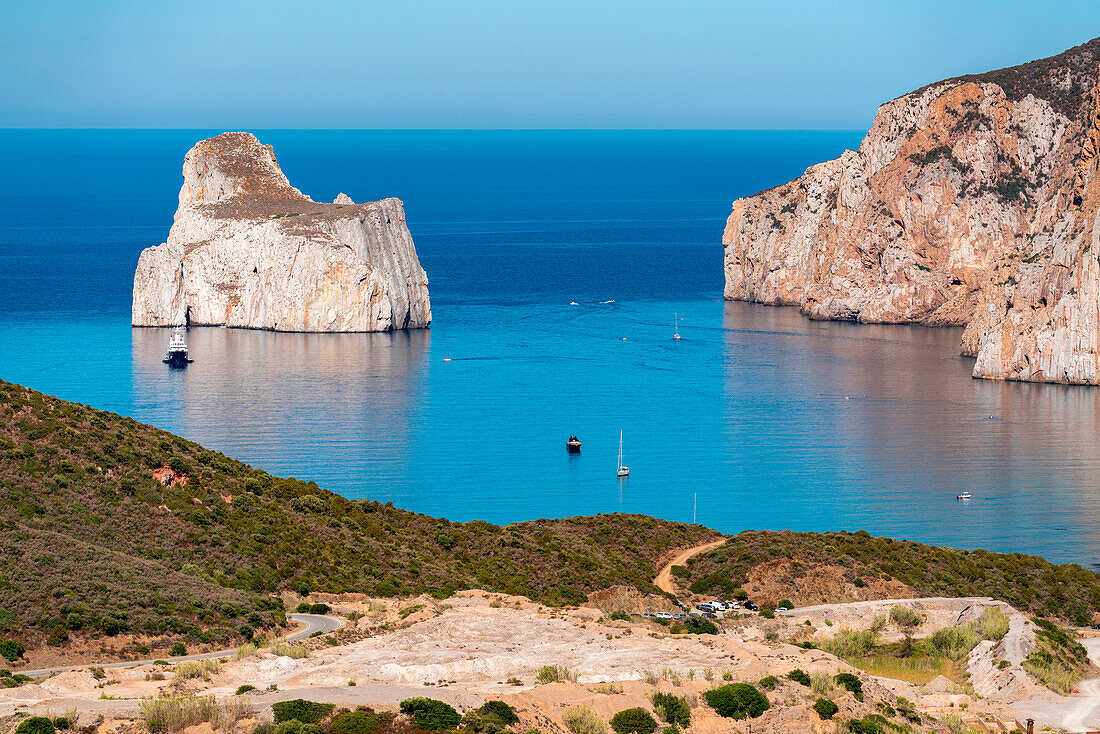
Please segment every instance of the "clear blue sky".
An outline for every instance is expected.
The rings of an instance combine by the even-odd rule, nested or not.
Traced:
[[[0,27],[0,127],[98,127],[255,128],[292,127],[413,128],[867,128],[879,103],[940,78],[1006,66],[1052,54],[1100,34],[1100,2],[847,0],[728,2],[456,0],[389,0],[385,2],[329,0],[143,0],[134,2],[46,0],[5,0]]]

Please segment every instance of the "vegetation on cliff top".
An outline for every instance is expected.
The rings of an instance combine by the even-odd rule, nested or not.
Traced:
[[[872,536],[865,532],[798,533],[790,531],[747,531],[729,538],[725,545],[689,560],[689,576],[676,576],[698,594],[733,594],[756,566],[778,559],[792,559],[791,574],[812,574],[814,566],[843,566],[846,579],[857,587],[872,578],[895,579],[912,588],[917,596],[989,596],[1006,602],[1019,609],[1036,615],[1063,618],[1077,624],[1087,624],[1100,606],[1100,576],[1075,564],[1055,565],[1040,557],[1016,553],[1003,554],[980,550],[968,551]],[[823,602],[818,599],[794,599],[799,605]]]
[[[703,542],[717,534],[712,530],[640,516],[614,515],[527,522],[501,527],[478,521],[458,524],[371,501],[345,499],[310,482],[275,477],[186,440],[118,415],[62,400],[0,380],[0,637],[17,636],[25,643],[64,642],[70,632],[113,635],[123,631],[225,642],[280,622],[283,603],[272,595],[281,590],[367,593],[384,596],[428,592],[443,596],[468,587],[522,595],[552,604],[583,603],[588,592],[622,583],[650,591],[657,564],[670,550]]]
[[[1001,86],[1009,100],[1018,101],[1030,94],[1045,100],[1057,111],[1071,119],[1076,119],[1085,112],[1090,94],[1100,75],[1100,38],[1097,38],[1053,56],[1010,67],[986,72],[955,77],[927,85],[913,93],[944,84],[991,83]]]

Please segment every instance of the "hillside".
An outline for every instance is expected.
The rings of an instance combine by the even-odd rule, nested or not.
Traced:
[[[227,642],[239,637],[239,626],[269,627],[282,619],[282,603],[271,595],[282,590],[368,593],[387,597],[427,592],[443,597],[458,589],[476,588],[523,595],[552,604],[580,603],[590,591],[622,583],[650,590],[657,563],[671,550],[717,536],[713,530],[639,516],[615,515],[527,522],[501,527],[482,522],[454,523],[367,500],[351,501],[303,480],[278,478],[163,431],[111,413],[61,400],[0,380],[0,498],[0,607],[0,635],[16,635],[29,647],[69,633],[92,636],[127,631],[157,636],[161,645],[173,638]]]
[[[1091,623],[1093,614],[1100,609],[1100,576],[1075,564],[1054,565],[1039,557],[1015,553],[1003,554],[980,550],[968,551],[872,536],[864,532],[797,533],[790,531],[748,531],[729,537],[725,545],[692,559],[676,578],[694,593],[710,595],[732,594],[737,587],[752,590],[757,600],[774,605],[785,598],[800,606],[826,602],[913,596],[989,596],[1006,602],[1020,610],[1035,615],[1060,618],[1081,625]]]
[[[810,167],[800,178],[734,202],[724,233],[726,298],[798,307],[811,318],[880,323],[965,326],[960,352],[975,357],[974,377],[1025,381],[1100,384],[1100,266],[1092,249],[1100,203],[1097,152],[1100,148],[1100,38],[1060,54],[1013,67],[936,82],[881,105],[859,149]]]

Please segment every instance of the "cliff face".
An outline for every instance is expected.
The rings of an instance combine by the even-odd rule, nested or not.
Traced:
[[[977,357],[973,375],[986,378],[1100,384],[1100,245],[1097,241],[1100,194],[1095,155],[1100,146],[1100,38],[1054,57],[990,73],[942,81],[884,104],[858,150],[813,167],[795,181],[735,202],[724,233],[726,298],[798,306],[811,318],[965,326],[962,353]]]
[[[310,332],[379,331],[425,327],[432,321],[426,275],[420,266],[401,204],[397,198],[357,205],[342,193],[333,204],[316,203],[293,187],[279,168],[272,150],[247,133],[226,133],[197,143],[186,155],[177,212],[166,243],[142,251],[134,277],[132,324],[139,326],[183,325],[188,308],[192,324]]]

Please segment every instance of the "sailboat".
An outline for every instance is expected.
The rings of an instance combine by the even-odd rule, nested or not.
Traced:
[[[678,314],[674,314],[674,337],[673,335],[674,340],[680,340],[681,336],[678,332]]]
[[[629,467],[623,465],[623,434],[621,429],[620,434],[620,440],[618,460],[617,475],[619,477],[625,477],[629,475]]]

